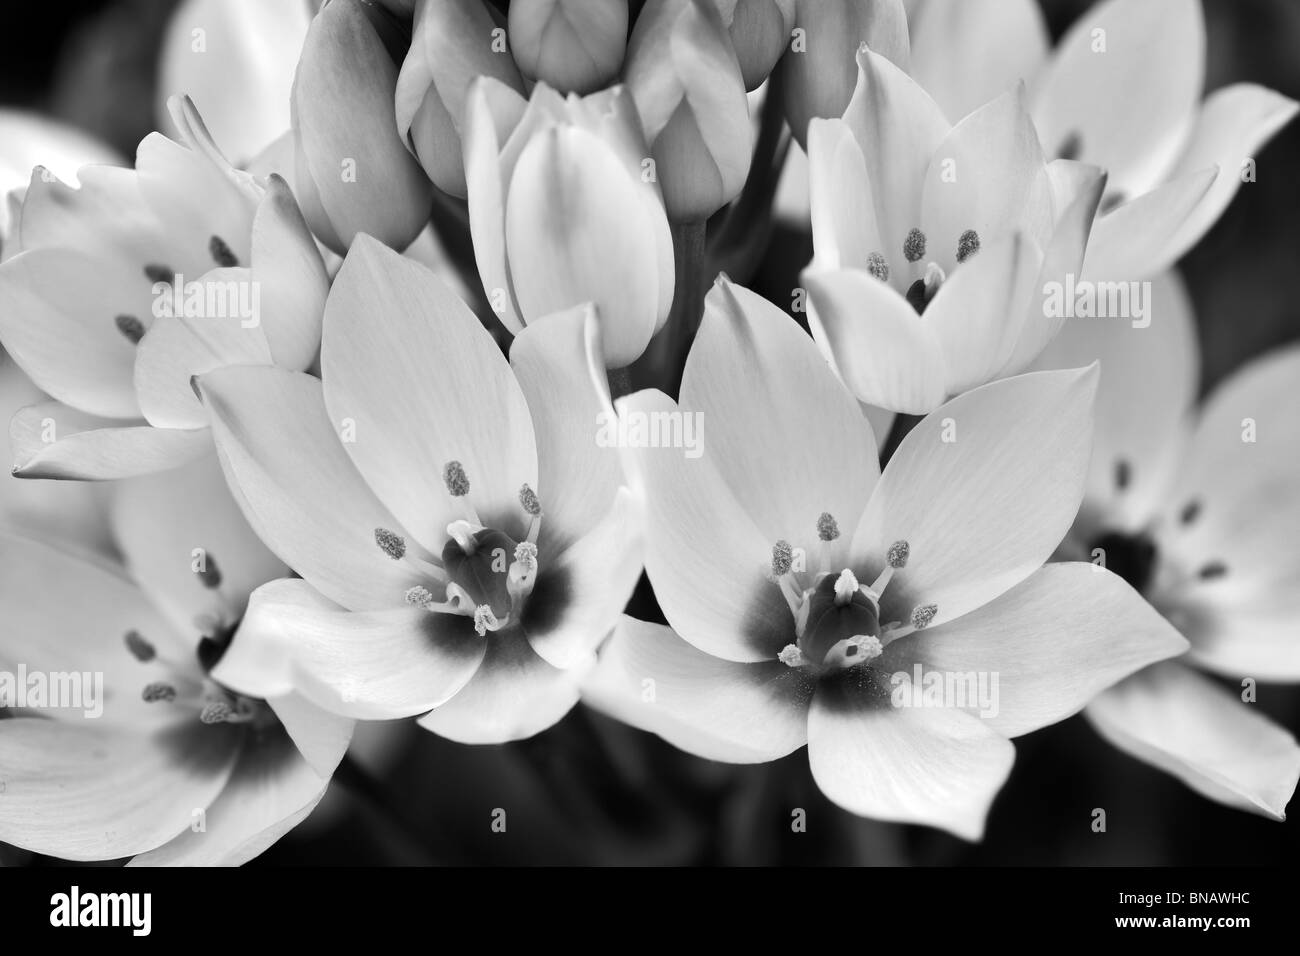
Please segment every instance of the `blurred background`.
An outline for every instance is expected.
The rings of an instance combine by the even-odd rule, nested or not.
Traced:
[[[1300,856],[1300,819],[1278,824],[1203,800],[1172,778],[1109,747],[1080,717],[1016,740],[1018,758],[1009,782],[994,805],[985,841],[975,846],[933,830],[859,820],[830,805],[812,784],[804,750],[770,766],[734,768],[688,757],[658,740],[578,707],[562,724],[532,740],[504,746],[472,747],[453,744],[408,724],[370,725],[354,748],[368,774],[339,780],[315,815],[253,864],[633,864],[1102,865],[1283,864]],[[173,0],[64,0],[6,5],[6,55],[0,59],[0,107],[34,111],[69,122],[130,158],[138,141],[156,126],[156,58]],[[1179,265],[1197,308],[1205,390],[1254,356],[1300,337],[1300,140],[1300,122],[1292,122],[1258,156],[1258,180],[1244,186],[1219,223]],[[1236,81],[1256,81],[1300,100],[1300,4],[1290,0],[1204,0],[1208,29],[1207,90]],[[753,287],[782,304],[812,250],[807,235],[779,225]],[[1300,735],[1300,687],[1261,686],[1257,707]],[[1049,0],[1043,5],[1056,38],[1088,4],[1085,0]],[[55,864],[0,846],[0,863]],[[3,141],[6,128],[0,123],[0,167],[22,145]],[[1091,832],[1092,810],[1107,810],[1107,832]],[[508,810],[505,834],[490,827],[496,808]],[[806,811],[806,832],[791,831],[794,810]]]

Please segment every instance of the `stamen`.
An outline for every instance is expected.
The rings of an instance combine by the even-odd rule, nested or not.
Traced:
[[[517,606],[518,601],[530,594],[536,581],[538,564],[538,550],[536,544],[526,541],[518,544],[515,549],[513,561],[508,571],[507,590],[512,602],[512,608]]]
[[[238,260],[226,242],[217,235],[213,235],[210,239],[209,246],[209,251],[214,261],[221,267],[234,267],[239,265]]]
[[[772,573],[774,577],[779,578],[789,573],[793,563],[793,549],[789,542],[783,539],[777,541],[772,548]]]
[[[980,251],[980,239],[976,231],[968,229],[959,236],[956,257],[958,263],[962,263]]]
[[[443,472],[443,479],[449,493],[452,497],[462,497],[467,496],[470,488],[469,481],[461,462],[452,459],[445,464]]]
[[[825,542],[834,541],[841,535],[835,518],[829,512],[823,512],[819,517],[817,523],[818,535],[820,539]]]
[[[146,663],[154,659],[157,655],[156,648],[137,631],[133,629],[126,632],[124,639],[129,652],[140,662]]]
[[[1228,573],[1228,568],[1222,561],[1214,561],[1203,566],[1198,572],[1198,577],[1203,580],[1211,580],[1223,577]]]
[[[516,547],[514,555],[515,561],[519,563],[529,570],[534,570],[537,566],[537,560],[538,550],[536,544],[529,542],[521,542]]]
[[[161,283],[172,284],[175,277],[175,273],[169,266],[158,264],[146,264],[143,270],[146,277],[153,283]]]
[[[146,329],[137,317],[127,314],[120,314],[115,317],[115,324],[120,333],[132,344],[139,344],[145,333]]]
[[[476,633],[481,637],[485,636],[488,631],[497,631],[502,625],[492,611],[490,606],[485,603],[476,607],[474,614],[474,625]]]
[[[527,483],[521,486],[519,493],[519,501],[525,512],[532,517],[538,517],[541,513],[541,508],[539,498]]]
[[[796,644],[788,644],[778,653],[778,660],[789,667],[799,667],[805,665],[807,662],[802,652]]]
[[[846,648],[846,656],[855,657],[856,662],[860,663],[877,658],[883,653],[883,644],[874,634],[854,635],[850,648],[856,648],[856,654],[850,652]]]
[[[1181,511],[1180,516],[1180,520],[1182,524],[1187,525],[1195,521],[1199,515],[1201,510],[1201,504],[1199,500],[1192,500],[1187,503]]]
[[[404,537],[388,529],[382,528],[375,528],[374,535],[376,543],[381,550],[393,560],[400,560],[406,555],[406,543]]]
[[[405,592],[404,597],[407,604],[419,607],[426,607],[433,603],[433,595],[427,588],[421,585],[417,585],[410,588]]]
[[[219,568],[214,558],[209,554],[205,554],[202,568],[196,572],[202,585],[210,590],[216,590],[221,586],[222,576]]]
[[[215,700],[205,705],[200,714],[200,721],[204,724],[209,725],[227,722],[233,716],[233,711],[229,703],[223,700]]]
[[[175,687],[165,682],[154,682],[147,685],[142,692],[142,699],[147,703],[162,702],[169,702],[175,700],[177,692]]]
[[[900,569],[905,567],[908,561],[910,554],[910,546],[907,540],[900,540],[895,542],[889,547],[886,557],[888,566],[894,569]]]
[[[887,262],[881,254],[877,252],[873,252],[868,256],[866,267],[868,272],[877,279],[883,282],[887,282],[889,278],[889,270]]]
[[[911,263],[915,263],[924,257],[926,250],[926,236],[918,227],[909,230],[903,245],[903,249],[906,260]]]
[[[858,582],[852,571],[846,568],[842,570],[834,585],[835,599],[835,604],[839,606],[847,605],[860,588]]]
[[[917,630],[923,629],[930,625],[937,613],[937,605],[931,604],[915,607],[911,615],[911,623],[913,628]]]

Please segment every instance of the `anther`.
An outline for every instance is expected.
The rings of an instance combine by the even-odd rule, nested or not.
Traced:
[[[980,239],[976,231],[969,229],[959,235],[956,257],[958,263],[962,263],[980,251]]]
[[[138,344],[144,336],[146,330],[141,322],[137,317],[127,314],[120,314],[115,317],[115,325],[119,332],[132,344]]]
[[[523,484],[519,491],[519,500],[522,507],[527,514],[531,516],[536,517],[541,514],[541,508],[539,499],[536,493],[528,484]]]
[[[452,459],[445,464],[443,472],[443,479],[449,494],[455,497],[463,497],[467,495],[470,487],[468,478],[461,462]]]
[[[126,632],[124,638],[127,648],[137,661],[146,663],[154,659],[157,655],[156,648],[137,631],[133,629]]]
[[[202,585],[210,590],[216,590],[221,586],[222,576],[219,568],[214,558],[209,554],[205,554],[203,560],[201,568],[196,573]]]
[[[209,725],[227,722],[233,716],[233,711],[229,703],[223,700],[215,700],[205,705],[200,714],[200,721],[204,724]]]
[[[930,625],[937,613],[937,605],[929,604],[928,605],[918,606],[912,611],[911,620],[912,627],[917,630],[923,629]]]
[[[924,257],[926,250],[926,237],[920,229],[915,227],[909,230],[903,245],[903,249],[906,260],[913,263],[918,261]]]
[[[160,283],[171,284],[174,280],[175,274],[172,269],[168,266],[160,264],[147,264],[144,268],[144,274],[152,283]]]
[[[868,255],[866,269],[875,278],[883,282],[887,282],[889,278],[889,268],[884,256],[877,252],[873,252]]]
[[[1132,474],[1132,468],[1128,461],[1122,459],[1115,462],[1115,483],[1118,490],[1123,491],[1129,486]]]
[[[477,634],[482,638],[489,630],[496,631],[501,627],[500,623],[492,611],[490,606],[486,604],[476,606],[474,613],[474,627]]]
[[[1065,138],[1057,150],[1057,158],[1068,160],[1072,160],[1077,159],[1081,152],[1082,142],[1079,132],[1071,131]]]
[[[772,547],[772,576],[779,578],[790,572],[793,562],[793,549],[789,542],[783,539],[777,541]]]
[[[893,543],[889,548],[887,552],[886,558],[888,566],[895,569],[900,569],[905,567],[908,561],[910,554],[910,544],[905,540],[900,540]]]
[[[417,585],[410,588],[405,592],[404,597],[407,604],[419,607],[425,607],[433,602],[433,595],[425,586]]]
[[[1182,524],[1188,525],[1195,521],[1199,515],[1201,510],[1201,503],[1197,500],[1192,500],[1187,503],[1180,512],[1180,520]]]
[[[1205,565],[1198,570],[1198,577],[1203,580],[1211,580],[1223,577],[1228,573],[1228,568],[1223,562],[1215,561]]]
[[[538,550],[536,544],[529,542],[521,542],[516,546],[514,554],[515,561],[521,564],[526,570],[530,571],[536,569]]]
[[[789,644],[784,647],[778,655],[778,660],[787,666],[792,667],[804,666],[807,662],[800,648],[795,644]]]
[[[158,702],[169,702],[175,700],[177,692],[175,687],[165,682],[154,682],[147,685],[142,692],[142,700],[149,703]]]
[[[835,518],[829,512],[823,512],[819,517],[817,523],[818,535],[821,540],[827,542],[836,540],[840,536],[840,532]]]
[[[400,560],[406,555],[406,543],[404,537],[386,528],[375,528],[374,533],[375,542],[382,551],[393,560]]]
[[[233,267],[238,266],[238,260],[226,242],[217,235],[212,235],[209,242],[209,252],[215,262],[222,267]]]

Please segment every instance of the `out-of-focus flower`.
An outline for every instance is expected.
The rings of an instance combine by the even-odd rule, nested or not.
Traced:
[[[264,701],[234,693],[213,679],[209,669],[231,640],[251,588],[286,571],[242,522],[211,456],[171,474],[120,483],[114,521],[128,569],[57,549],[46,542],[0,534],[0,605],[7,628],[0,644],[0,664],[9,675],[28,675],[26,694],[10,703],[0,722],[0,764],[4,765],[5,791],[0,806],[0,839],[37,852],[74,860],[110,860],[134,855],[134,865],[237,865],[261,853],[313,809],[348,744],[352,722],[318,710],[294,695]],[[50,694],[34,699],[32,675],[44,675]]]
[[[640,571],[639,533],[631,497],[619,488],[618,451],[595,440],[603,401],[597,324],[586,307],[546,318],[517,336],[509,365],[479,321],[432,273],[363,236],[354,244],[332,287],[325,315],[321,380],[273,368],[228,368],[199,377],[228,479],[258,535],[304,579],[275,582],[255,592],[239,639],[217,668],[217,678],[247,693],[271,697],[294,689],[335,712],[369,720],[423,715],[421,726],[462,742],[499,742],[533,735],[561,718],[578,698],[577,680],[618,618]],[[364,321],[376,312],[387,317],[382,325]]]
[[[842,117],[854,93],[859,78],[855,57],[864,44],[906,71],[908,62],[908,40],[906,16],[901,0],[796,0],[795,30],[789,50],[780,63],[787,121],[797,142],[806,149],[809,123],[813,118]]]
[[[1046,368],[1101,361],[1095,446],[1083,506],[1062,554],[1102,562],[1142,592],[1192,643],[1187,659],[1147,669],[1100,696],[1085,712],[1099,731],[1117,746],[1171,773],[1210,799],[1280,819],[1300,777],[1300,750],[1291,734],[1255,710],[1254,681],[1300,681],[1300,646],[1295,639],[1300,579],[1300,491],[1296,469],[1300,456],[1300,348],[1293,346],[1256,359],[1218,386],[1197,411],[1198,349],[1190,305],[1178,276],[1166,272],[1150,283],[1145,326],[1114,318],[1072,318],[1039,361]],[[1195,667],[1232,679],[1236,692],[1203,676]]]
[[[315,360],[327,278],[318,250],[286,185],[274,176],[263,185],[224,160],[189,101],[177,105],[176,119],[184,134],[184,146],[155,133],[140,142],[136,170],[91,166],[81,170],[81,188],[73,189],[38,170],[31,179],[14,239],[19,253],[0,265],[0,340],[18,365],[54,400],[21,410],[10,425],[17,474],[27,477],[106,479],[160,471],[194,459],[211,447],[206,414],[190,386],[190,376],[224,364],[273,363],[300,370]]]
[[[357,232],[365,232],[400,250],[410,244],[428,222],[432,204],[431,185],[394,124],[394,99],[399,73],[394,56],[376,28],[389,15],[358,0],[331,0],[312,21],[293,82],[291,112],[296,169],[294,188],[312,232],[334,251],[343,255]]]
[[[510,88],[486,78],[472,88],[465,114],[465,166],[471,176],[468,185],[470,225],[478,268],[488,300],[503,324],[514,334],[546,316],[590,301],[602,322],[603,354],[608,367],[625,367],[637,358],[667,318],[675,289],[672,238],[633,99],[622,86],[585,97],[563,97],[540,82],[527,102]]]
[[[165,102],[171,95],[186,95],[198,106],[213,136],[238,165],[243,165],[290,129],[290,99],[294,72],[312,16],[312,0],[185,0],[172,14],[162,43],[158,82],[160,123],[170,124]]]
[[[881,475],[871,428],[857,403],[827,369],[814,344],[778,308],[722,279],[708,297],[705,318],[687,363],[680,406],[653,390],[619,400],[622,417],[708,422],[701,455],[645,441],[626,453],[635,491],[646,500],[646,570],[672,629],[625,620],[585,688],[591,702],[696,754],[737,763],[775,759],[807,744],[813,775],[830,800],[861,815],[944,827],[971,840],[980,837],[990,802],[1008,774],[1015,753],[1008,739],[1065,718],[1114,681],[1186,648],[1186,642],[1117,576],[1082,563],[1042,567],[1076,515],[1087,466],[1096,369],[1023,375],[965,393],[923,420],[908,434]],[[994,693],[922,703],[915,696],[962,673],[981,674]]]
[[[746,90],[754,91],[766,80],[792,39],[791,34],[795,24],[795,0],[712,0],[718,8],[731,40],[739,62]]]
[[[523,74],[531,80],[540,80],[564,92],[588,93],[605,86],[617,75],[622,65],[627,40],[628,0],[520,0],[510,5],[508,21],[510,44],[515,61]]]
[[[396,112],[398,132],[407,140],[429,178],[443,191],[464,198],[467,187],[462,141],[462,130],[469,87],[478,76],[492,77],[522,95],[524,89],[523,80],[505,41],[505,27],[498,24],[484,0],[418,0],[415,6],[413,38],[396,84]]]
[[[1043,287],[1080,272],[1091,224],[1105,177],[1092,167],[1062,159],[1047,164],[1019,90],[1008,92],[951,126],[926,92],[885,57],[867,49],[859,54],[860,80],[843,119],[814,119],[809,136],[810,190],[815,257],[804,278],[809,290],[809,321],[818,342],[848,386],[861,401],[896,411],[924,414],[963,390],[1022,371],[1054,335],[1065,318],[1044,307]]]
[[[0,177],[0,199],[8,198],[0,204],[0,261],[13,253],[4,241],[10,230],[11,209],[17,209],[34,167],[41,166],[51,175],[75,183],[77,170],[87,164],[117,165],[122,160],[111,148],[77,129],[37,114],[11,110],[0,110]]]
[[[1026,1],[981,0],[957,5],[928,2],[913,16],[912,73],[953,116],[970,103],[995,94],[1016,77],[1030,77],[1031,110],[1047,154],[1089,162],[1108,171],[1107,188],[1088,248],[1088,277],[1122,275],[1135,279],[1155,273],[1183,255],[1216,222],[1242,183],[1255,180],[1255,152],[1296,115],[1296,102],[1258,84],[1236,82],[1202,97],[1205,68],[1205,25],[1200,0],[1108,0],[1087,10],[1049,55],[1040,14]]]
[[[680,222],[702,221],[741,192],[749,170],[753,136],[741,67],[714,0],[650,0],[638,18],[629,43],[625,77],[649,142],[669,219]]]

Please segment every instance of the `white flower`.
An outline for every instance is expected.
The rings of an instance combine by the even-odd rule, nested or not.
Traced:
[[[1226,380],[1196,409],[1199,358],[1193,316],[1180,280],[1171,271],[1154,279],[1148,328],[1108,319],[1073,318],[1040,359],[1044,367],[1064,367],[1099,359],[1101,366],[1095,446],[1083,508],[1064,546],[1065,556],[1102,561],[1140,590],[1191,642],[1187,658],[1146,669],[1099,697],[1085,713],[1111,742],[1176,776],[1202,794],[1230,805],[1281,819],[1300,775],[1300,749],[1292,735],[1257,711],[1248,690],[1257,681],[1300,682],[1300,644],[1294,637],[1300,579],[1300,488],[1295,477],[1300,454],[1300,347],[1283,348],[1251,362]],[[1198,667],[1231,679],[1237,689],[1225,689],[1197,672]]]
[[[628,468],[646,507],[646,568],[670,628],[625,619],[585,689],[591,703],[703,757],[738,762],[772,760],[807,744],[813,776],[830,799],[861,815],[941,826],[969,839],[979,838],[990,802],[1009,772],[1014,752],[1008,738],[1063,719],[1122,676],[1185,649],[1187,643],[1119,578],[1081,563],[1041,568],[1075,517],[1087,465],[1095,369],[1029,374],[986,385],[949,402],[915,426],[881,475],[872,432],[857,402],[829,372],[812,342],[779,310],[752,293],[722,281],[710,292],[704,320],[686,366],[680,409],[708,421],[704,454],[691,458],[675,448],[632,448]],[[933,672],[997,675],[1001,698],[991,714],[968,702],[917,708],[894,705],[895,673],[913,674],[916,665]],[[678,411],[662,392],[642,391],[619,401],[620,414]]]

